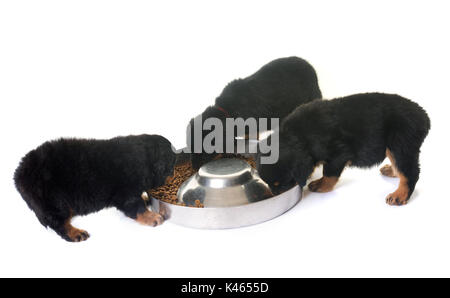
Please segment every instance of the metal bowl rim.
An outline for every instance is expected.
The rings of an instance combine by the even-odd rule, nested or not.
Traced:
[[[229,206],[215,207],[202,207],[202,208],[186,206],[175,204],[170,203],[153,197],[151,197],[151,199],[159,201],[161,203],[169,205],[172,208],[184,208],[190,210],[217,210],[235,208],[250,206],[263,203],[269,200],[273,200],[280,199],[284,194],[294,190],[296,188],[301,188],[297,185],[293,187],[284,192],[272,197],[255,202],[250,203],[246,204]]]

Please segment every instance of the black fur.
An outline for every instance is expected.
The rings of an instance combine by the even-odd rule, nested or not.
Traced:
[[[16,187],[28,205],[35,213],[41,224],[54,230],[63,238],[69,241],[77,241],[70,238],[67,231],[67,223],[72,216],[88,214],[109,207],[115,207],[124,212],[128,217],[136,219],[138,214],[143,214],[147,210],[144,200],[140,197],[143,191],[162,185],[165,181],[166,177],[172,174],[175,161],[175,155],[171,148],[170,142],[161,136],[153,135],[141,135],[138,136],[119,137],[107,140],[62,139],[45,143],[36,149],[28,153],[22,160],[14,175]]]
[[[224,122],[226,118],[241,118],[245,119],[252,118],[280,118],[280,121],[300,105],[322,97],[318,84],[317,76],[313,67],[306,61],[297,57],[289,57],[275,60],[267,64],[255,73],[247,78],[235,80],[230,83],[225,87],[220,96],[216,98],[215,105],[208,107],[202,114],[203,121],[209,118],[214,117],[222,120],[224,129],[225,127]],[[215,154],[200,153],[192,155],[192,159],[193,167],[197,169],[203,164],[213,159]],[[190,122],[191,138],[188,143],[193,144],[193,118]],[[209,131],[203,131],[203,137],[209,133]],[[190,152],[194,152],[192,147]]]
[[[274,165],[259,165],[259,174],[272,188],[277,193],[281,192],[297,183],[302,187],[306,185],[307,180],[318,163],[324,163],[323,173],[324,177],[339,177],[345,166],[350,162],[352,166],[361,167],[370,167],[380,163],[385,159],[387,150],[392,153],[398,170],[407,178],[409,193],[406,200],[411,196],[419,176],[419,158],[420,148],[430,128],[430,121],[426,113],[418,104],[397,95],[373,93],[355,95],[331,100],[316,101],[299,107],[284,120],[280,128],[280,160]]]

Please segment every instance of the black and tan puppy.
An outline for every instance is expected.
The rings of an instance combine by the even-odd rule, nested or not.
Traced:
[[[389,205],[403,205],[407,203],[414,189],[419,177],[419,158],[420,148],[430,128],[430,121],[426,113],[418,104],[397,95],[375,93],[359,94],[327,101],[316,101],[299,107],[285,119],[280,128],[280,159],[276,164],[259,166],[259,172],[262,178],[278,193],[297,183],[303,188],[316,165],[323,162],[323,178],[313,181],[308,185],[310,190],[316,192],[326,192],[331,191],[337,182],[345,166],[350,165],[357,167],[370,167],[381,163],[387,156],[392,164],[381,168],[382,174],[391,177],[395,176],[400,178],[399,186],[397,190],[387,196],[386,200]]]
[[[264,66],[255,73],[247,78],[234,80],[226,86],[220,95],[216,99],[214,105],[207,108],[202,114],[202,121],[213,117],[221,120],[225,130],[225,118],[242,118],[244,119],[253,118],[257,119],[262,118],[279,118],[280,121],[300,105],[322,97],[318,84],[317,76],[313,67],[306,61],[297,57],[288,57],[274,60]],[[197,169],[203,164],[213,159],[217,155],[204,153],[192,154],[192,161],[193,167]],[[187,143],[194,144],[194,119],[192,119],[188,128],[190,131],[190,136]],[[210,131],[203,131],[202,139]],[[193,147],[190,152],[194,152]]]
[[[85,240],[90,236],[87,232],[74,228],[71,224],[71,217],[78,215],[85,215],[109,207],[115,207],[123,212],[127,216],[143,224],[154,226],[162,223],[163,219],[159,214],[149,211],[141,195],[145,190],[162,185],[167,177],[172,174],[175,161],[175,155],[168,140],[158,135],[142,135],[138,136],[119,137],[107,140],[62,139],[45,143],[25,156],[16,171],[14,176],[16,187],[28,205],[35,213],[41,224],[54,230],[65,240],[78,242]]]

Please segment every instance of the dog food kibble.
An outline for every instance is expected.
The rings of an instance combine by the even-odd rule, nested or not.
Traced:
[[[182,183],[195,174],[195,172],[190,162],[187,162],[182,164],[175,166],[174,170],[174,174],[166,180],[166,184],[154,189],[148,191],[149,196],[150,196],[168,203],[180,205],[184,205],[177,202],[177,194],[178,190]]]
[[[178,190],[183,183],[197,172],[192,168],[192,164],[190,162],[186,162],[175,166],[173,176],[168,177],[165,184],[157,188],[152,189],[147,191],[148,195],[157,199],[168,203],[177,205],[186,206],[186,204],[178,202],[177,194]],[[252,158],[245,157],[241,155],[237,155],[232,157],[241,159],[247,162],[251,167],[256,168],[256,161]],[[190,207],[203,208],[204,206],[199,199],[194,201],[195,206],[188,206]]]

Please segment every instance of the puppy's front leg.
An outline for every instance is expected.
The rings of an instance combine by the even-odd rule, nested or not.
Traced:
[[[335,185],[337,184],[339,177],[331,177],[323,176],[323,177],[317,180],[315,180],[309,183],[308,187],[310,191],[323,193],[332,191]]]
[[[313,172],[314,170],[314,163],[311,157],[307,157],[303,156],[302,158],[298,158],[293,169],[292,173],[293,177],[299,186],[303,188],[306,184],[307,180]]]
[[[146,225],[152,226],[154,227],[159,225],[163,223],[164,219],[163,218],[160,214],[150,211],[151,210],[146,210],[144,213],[138,214],[137,215],[136,221],[141,224]]]
[[[323,193],[332,191],[337,183],[342,172],[346,165],[346,162],[340,160],[336,160],[329,163],[324,164],[323,169],[323,177],[317,180],[311,182],[308,186],[309,189],[314,192],[319,192]]]
[[[116,207],[120,210],[127,216],[135,220],[141,224],[155,227],[163,223],[164,219],[160,214],[151,211],[147,209],[145,202],[143,199],[137,196],[127,200],[118,206]]]

